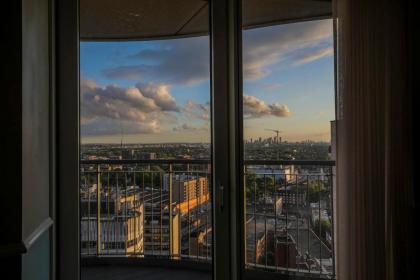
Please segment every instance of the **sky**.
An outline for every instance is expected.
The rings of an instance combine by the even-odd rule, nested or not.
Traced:
[[[115,42],[81,42],[80,49],[81,143],[118,143],[123,139],[123,143],[210,142],[210,52],[208,36],[167,40]],[[330,121],[334,119],[334,69],[332,20],[320,20],[251,29],[243,32],[243,77],[244,139],[275,136],[268,129],[280,130],[284,141],[330,141]]]

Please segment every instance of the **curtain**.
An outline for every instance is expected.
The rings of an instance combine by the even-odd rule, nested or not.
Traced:
[[[407,30],[407,1],[354,0],[336,0],[335,11],[337,34],[337,79],[338,83],[337,148],[336,227],[337,276],[339,280],[354,279],[407,279],[412,228],[413,190],[411,154],[412,149],[411,136],[412,117],[409,66],[409,34]]]

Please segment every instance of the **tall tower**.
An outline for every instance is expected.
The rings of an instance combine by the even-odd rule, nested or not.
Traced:
[[[123,129],[121,125],[121,134],[120,149],[120,159],[123,159]]]

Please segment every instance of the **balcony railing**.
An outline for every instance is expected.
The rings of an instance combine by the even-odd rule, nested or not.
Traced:
[[[211,164],[209,160],[81,160],[80,200],[81,224],[81,257],[116,256],[194,261],[207,264],[211,262],[212,242]],[[245,265],[247,269],[268,271],[319,278],[334,278],[333,193],[333,161],[271,161],[250,160],[244,162],[244,185],[246,200],[245,218],[246,250]]]

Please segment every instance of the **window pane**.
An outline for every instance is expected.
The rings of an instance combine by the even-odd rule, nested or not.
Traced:
[[[186,1],[176,5],[171,1],[81,1],[80,88],[80,126],[81,134],[80,231],[82,264],[89,258],[95,258],[98,263],[110,256],[120,256],[122,263],[138,260],[136,279],[167,278],[173,273],[182,273],[176,277],[194,278],[198,275],[205,279],[211,279],[212,247],[211,166],[210,157],[210,54],[208,30],[209,5],[207,1]],[[165,270],[145,266],[143,260],[179,264],[193,263],[189,270]],[[104,278],[111,277],[113,272],[105,266],[82,265],[82,277],[88,279],[99,271]],[[121,268],[117,275],[123,279],[128,272]],[[206,273],[198,272],[195,263],[205,268]]]
[[[298,3],[289,6],[286,1],[263,1],[259,2],[243,0],[243,82],[244,180],[244,192],[246,197],[245,222],[245,269],[293,275],[305,275],[310,277],[331,276],[334,270],[333,217],[333,202],[334,163],[331,151],[331,136],[335,118],[333,21],[330,19],[306,20],[325,11],[329,13],[331,8],[324,4],[306,6]],[[259,20],[266,19],[266,24],[255,25],[251,19],[260,14]]]

